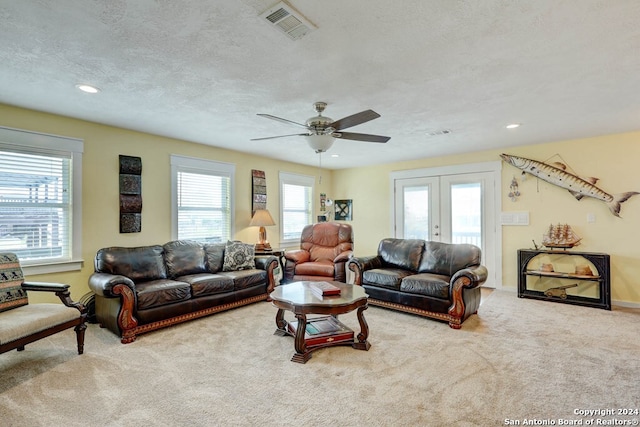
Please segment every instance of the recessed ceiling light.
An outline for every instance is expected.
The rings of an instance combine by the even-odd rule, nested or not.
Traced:
[[[94,94],[100,92],[100,89],[96,87],[90,85],[84,84],[77,84],[76,87],[77,88],[82,91],[88,93]]]
[[[340,157],[339,156],[339,154],[331,154],[331,157],[336,158]]]
[[[521,123],[511,123],[513,124],[509,124],[505,126],[508,129],[513,129],[517,128],[521,126]]]

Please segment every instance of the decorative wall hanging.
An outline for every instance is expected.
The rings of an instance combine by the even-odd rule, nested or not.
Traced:
[[[346,199],[344,200],[334,200],[335,212],[335,220],[350,221],[352,220],[352,199]]]
[[[141,232],[141,215],[142,207],[141,184],[141,178],[142,166],[140,157],[136,157],[119,155],[119,174],[120,212],[120,232],[124,233]]]
[[[556,162],[554,166],[541,162],[521,157],[501,153],[500,157],[507,163],[528,173],[533,175],[542,180],[548,182],[561,188],[567,189],[578,201],[585,197],[591,197],[605,202],[612,214],[618,217],[620,212],[621,204],[631,197],[640,193],[634,191],[616,194],[610,194],[595,186],[598,178],[589,178],[583,179],[571,173],[565,171],[566,165],[562,163]]]
[[[255,211],[261,209],[266,210],[267,202],[266,183],[265,172],[258,170],[251,170],[252,178],[252,217]]]
[[[516,202],[518,197],[522,194],[519,191],[518,183],[516,177],[515,179],[515,175],[512,179],[510,186],[510,192],[508,193],[508,197],[510,198],[512,202]]]

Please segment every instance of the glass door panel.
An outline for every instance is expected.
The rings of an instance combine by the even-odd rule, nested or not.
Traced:
[[[451,198],[451,243],[469,243],[482,248],[482,190],[481,183],[477,182],[463,184],[454,184],[450,186]]]
[[[439,213],[437,209],[434,210],[433,198],[438,197],[439,189],[438,179],[428,178],[420,178],[416,179],[408,179],[397,181],[395,190],[397,198],[400,197],[400,203],[395,204],[396,228],[395,236],[399,238],[412,239],[437,240],[439,236],[439,227],[438,222]]]

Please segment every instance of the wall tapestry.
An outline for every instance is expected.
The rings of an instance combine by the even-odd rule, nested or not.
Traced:
[[[346,199],[344,200],[334,200],[335,212],[335,220],[350,221],[352,220],[352,199]]]
[[[505,162],[530,174],[535,176],[540,179],[567,190],[579,201],[584,197],[591,197],[605,202],[612,214],[618,217],[620,212],[621,204],[631,197],[640,193],[634,191],[616,194],[610,194],[595,186],[598,178],[581,178],[564,170],[568,167],[564,163],[554,162],[554,166],[541,162],[521,157],[505,154],[499,155]]]
[[[252,178],[252,217],[255,211],[259,209],[266,209],[267,202],[266,183],[265,172],[258,170],[251,170]]]
[[[120,212],[120,233],[141,232],[141,215],[142,207],[141,184],[141,178],[142,166],[140,157],[136,157],[119,155],[119,174]]]

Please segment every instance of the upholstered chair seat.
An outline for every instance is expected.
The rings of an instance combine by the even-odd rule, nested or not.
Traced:
[[[25,282],[18,258],[14,253],[0,253],[0,354],[15,349],[19,351],[24,350],[25,345],[56,333],[74,327],[76,334],[78,354],[83,353],[87,311],[83,305],[70,299],[69,285],[53,283],[33,282]],[[63,304],[57,303],[40,303],[30,304],[28,300],[28,294],[32,291],[52,292],[59,297]]]

